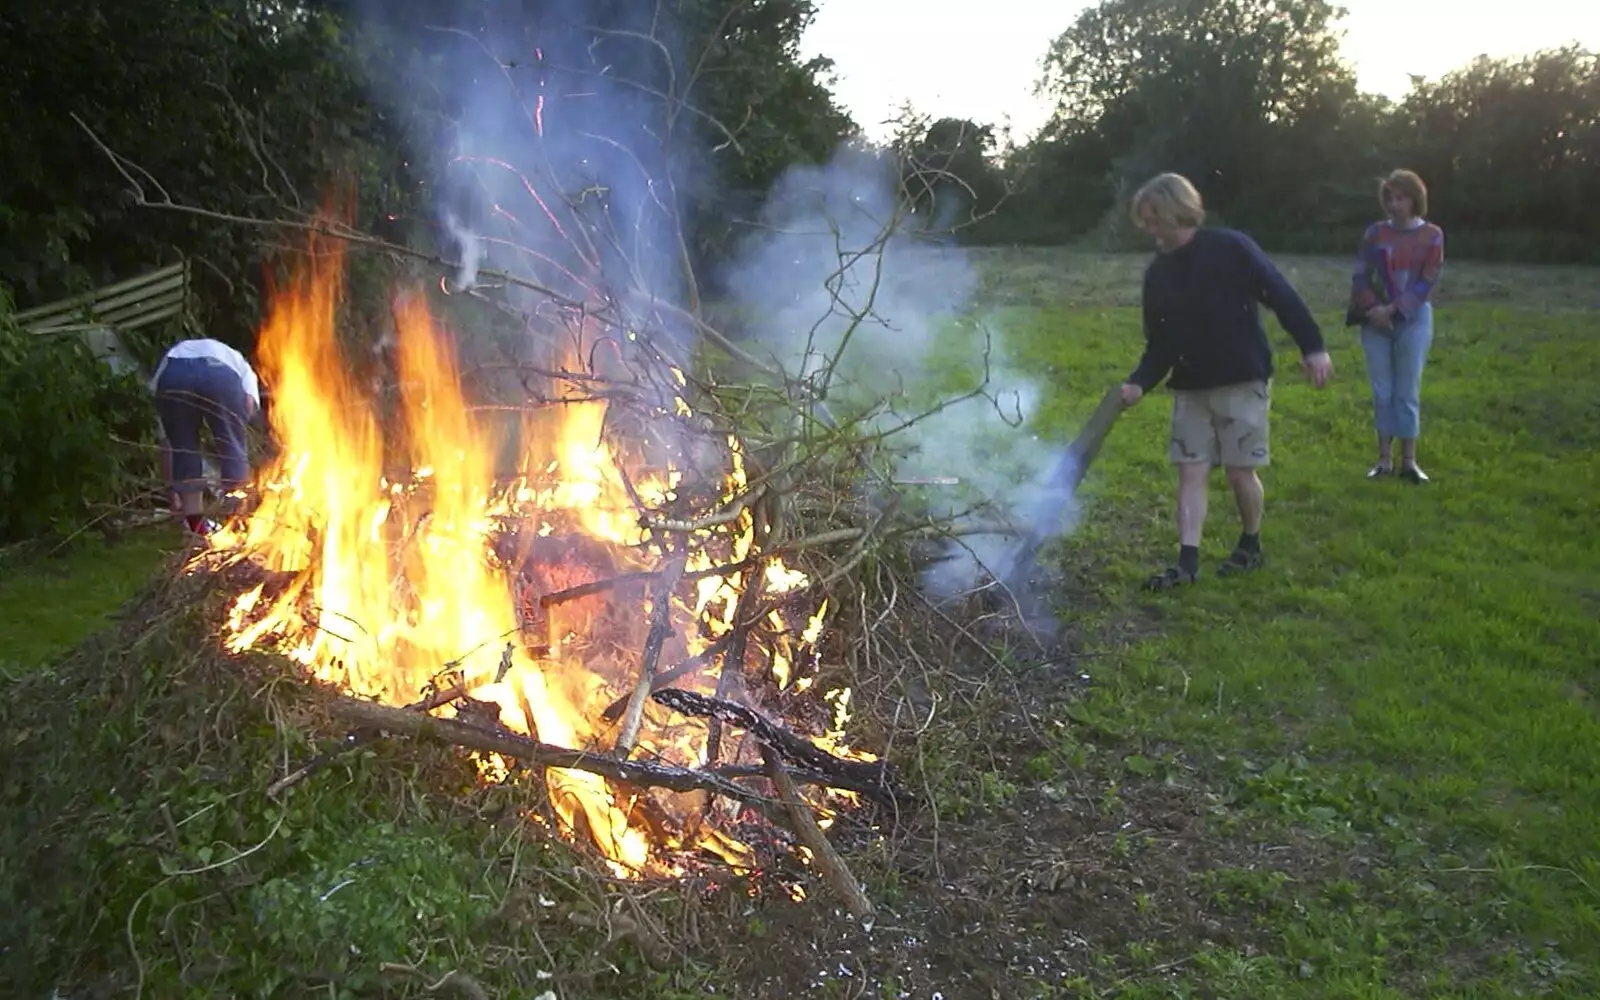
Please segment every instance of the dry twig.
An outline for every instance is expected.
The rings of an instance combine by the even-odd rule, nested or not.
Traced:
[[[854,877],[845,861],[836,851],[818,824],[810,808],[800,797],[794,782],[785,769],[778,754],[770,748],[763,747],[763,753],[767,771],[787,809],[796,833],[811,852],[826,880],[844,900],[848,909],[858,920],[871,921],[875,915],[875,907]]]

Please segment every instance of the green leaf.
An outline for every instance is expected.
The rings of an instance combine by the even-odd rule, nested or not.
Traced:
[[[1159,767],[1158,763],[1140,754],[1132,754],[1123,759],[1124,765],[1129,772],[1139,776],[1145,777],[1155,774]]]

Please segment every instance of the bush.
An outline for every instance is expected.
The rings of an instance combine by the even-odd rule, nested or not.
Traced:
[[[153,482],[158,472],[153,401],[142,381],[132,374],[116,374],[73,335],[34,335],[16,325],[6,295],[0,289],[0,543],[68,533],[84,525],[98,508],[123,502]]]

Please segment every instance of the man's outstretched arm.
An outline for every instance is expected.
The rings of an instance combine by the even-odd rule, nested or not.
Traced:
[[[1325,344],[1318,324],[1303,299],[1288,280],[1260,247],[1247,239],[1244,245],[1257,286],[1259,298],[1271,310],[1305,356],[1326,351]]]

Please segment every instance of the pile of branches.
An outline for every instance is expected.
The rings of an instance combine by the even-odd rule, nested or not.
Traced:
[[[760,354],[708,318],[677,220],[670,177],[654,203],[621,206],[593,185],[563,184],[556,170],[489,159],[465,165],[527,194],[525,205],[497,205],[492,228],[475,237],[492,250],[484,267],[469,253],[402,245],[373,235],[332,214],[300,214],[288,206],[279,218],[237,218],[182,203],[147,173],[102,145],[138,205],[254,228],[301,245],[333,240],[435,278],[441,291],[496,317],[512,332],[512,351],[464,359],[482,405],[515,417],[582,401],[606,401],[606,443],[623,469],[670,466],[684,477],[663,503],[648,502],[630,481],[628,491],[645,538],[628,571],[535,599],[544,607],[623,586],[647,589],[652,611],[632,690],[606,710],[619,723],[615,743],[606,753],[548,745],[533,737],[431,713],[468,699],[467,685],[447,678],[405,709],[342,698],[332,712],[351,727],[338,753],[382,733],[428,737],[549,767],[585,769],[626,784],[708,792],[738,801],[779,806],[857,916],[870,916],[873,907],[826,839],[797,784],[849,789],[896,808],[906,794],[887,763],[849,761],[827,752],[742,699],[739,671],[773,611],[826,597],[834,611],[826,656],[847,678],[886,761],[903,713],[894,691],[904,672],[939,668],[919,657],[933,620],[950,635],[972,634],[921,599],[906,552],[916,540],[956,537],[958,516],[933,518],[909,505],[894,476],[893,439],[929,416],[986,390],[986,382],[911,414],[887,395],[838,407],[840,373],[857,330],[880,321],[873,309],[884,256],[905,231],[920,189],[962,182],[933,168],[900,161],[891,171],[903,187],[871,240],[839,249],[827,308],[803,338],[798,364]],[[738,574],[743,584],[731,629],[694,658],[664,667],[660,660],[670,631],[673,596],[709,574]],[[679,767],[632,759],[646,708],[649,703],[710,721],[710,751],[700,767]],[[640,240],[639,229],[670,233],[682,264],[665,295],[660,271],[634,255],[662,253],[661,239]],[[732,727],[752,736],[760,748],[761,766],[720,760],[721,733]],[[765,593],[766,571],[778,561],[807,574],[802,589]],[[716,691],[709,695],[676,689],[674,681],[720,662]],[[333,755],[295,769],[273,787],[280,795]],[[737,457],[747,473],[730,492],[728,470]],[[687,570],[699,551],[711,555],[712,570]],[[841,295],[842,275],[856,276],[857,295]],[[662,95],[675,116],[686,106],[673,95]],[[268,178],[269,151],[257,150]]]

